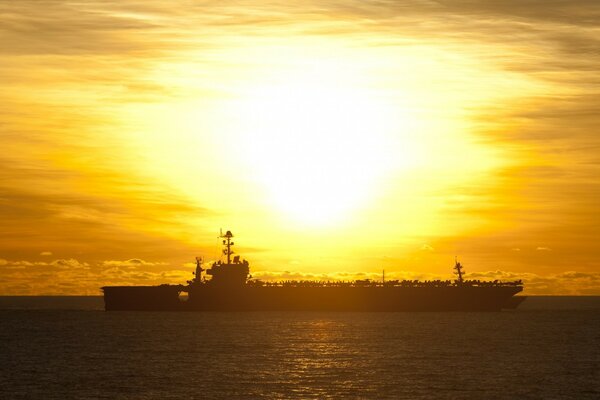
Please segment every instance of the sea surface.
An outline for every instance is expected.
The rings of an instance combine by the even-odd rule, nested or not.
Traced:
[[[241,399],[262,398],[469,399],[600,399],[600,297],[530,297],[515,311],[492,313],[362,313],[274,312],[224,313],[104,312],[100,297],[0,297],[0,399]]]

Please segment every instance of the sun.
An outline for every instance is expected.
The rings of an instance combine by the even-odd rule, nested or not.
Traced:
[[[265,83],[251,87],[239,101],[238,106],[240,119],[238,128],[243,150],[242,155],[250,166],[248,173],[264,188],[273,207],[287,217],[306,224],[319,225],[337,223],[365,205],[376,196],[382,182],[392,167],[413,162],[415,153],[407,142],[401,153],[393,143],[407,119],[402,117],[402,112],[375,95],[371,90],[327,74],[319,73],[297,73],[272,83]]]
[[[458,187],[467,181],[485,176],[486,172],[501,165],[502,157],[494,147],[483,144],[471,133],[479,127],[471,118],[473,105],[491,104],[504,90],[488,90],[490,81],[497,81],[495,73],[480,72],[480,63],[465,57],[460,63],[444,62],[455,58],[440,59],[441,49],[407,48],[400,52],[384,47],[362,48],[351,43],[321,42],[316,46],[309,41],[300,40],[292,45],[250,45],[232,50],[226,58],[234,70],[212,68],[209,75],[194,75],[196,64],[182,64],[186,95],[159,104],[145,103],[126,107],[121,119],[136,124],[128,130],[129,154],[139,154],[135,166],[181,196],[211,212],[198,217],[195,223],[208,224],[207,219],[221,220],[226,217],[239,224],[286,227],[291,229],[321,227],[361,229],[378,221],[388,224],[397,232],[431,231],[432,227],[425,220],[433,221],[436,211],[445,207],[444,199],[450,188]],[[172,73],[167,76],[157,75],[156,79],[169,81],[180,75]],[[464,85],[467,75],[478,85]]]

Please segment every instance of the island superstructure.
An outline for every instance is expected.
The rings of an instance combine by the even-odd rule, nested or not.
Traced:
[[[224,260],[215,262],[205,269],[201,257],[196,257],[196,266],[193,278],[183,285],[131,286],[103,286],[105,306],[106,311],[324,311],[497,311],[516,308],[526,297],[515,295],[524,289],[521,281],[510,282],[465,280],[463,265],[455,259],[454,271],[457,279],[428,281],[408,280],[384,280],[380,282],[368,280],[359,280],[347,282],[292,281],[266,282],[251,278],[249,262],[234,254],[231,230],[219,236],[222,241]]]

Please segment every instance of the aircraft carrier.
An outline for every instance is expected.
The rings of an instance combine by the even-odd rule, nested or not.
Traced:
[[[194,277],[184,285],[130,286],[103,286],[105,311],[348,311],[500,311],[504,309],[514,309],[527,297],[515,295],[524,289],[521,280],[510,282],[469,280],[464,278],[464,268],[456,259],[454,269],[455,279],[427,281],[409,280],[359,280],[347,282],[294,281],[264,282],[250,278],[249,262],[233,255],[233,234],[228,231],[218,237],[222,238],[224,260],[215,262],[207,269],[203,268],[202,259],[197,256]]]

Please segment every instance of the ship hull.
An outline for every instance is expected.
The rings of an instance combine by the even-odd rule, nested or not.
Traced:
[[[181,309],[181,303],[179,296],[183,287],[180,285],[161,285],[159,286],[119,286],[103,287],[105,308],[106,311],[176,311]]]
[[[188,293],[187,301],[180,300],[179,294],[185,289],[181,286],[173,286],[163,285],[162,290],[154,289],[162,287],[145,287],[141,290],[137,287],[104,287],[104,294],[106,310],[157,311],[352,311],[499,311],[503,309],[514,309],[523,301],[524,297],[512,297],[523,289],[517,286],[463,286],[429,287],[368,286],[362,287],[326,286],[315,287],[257,286],[248,285],[229,290],[225,288],[208,285],[185,288]]]

